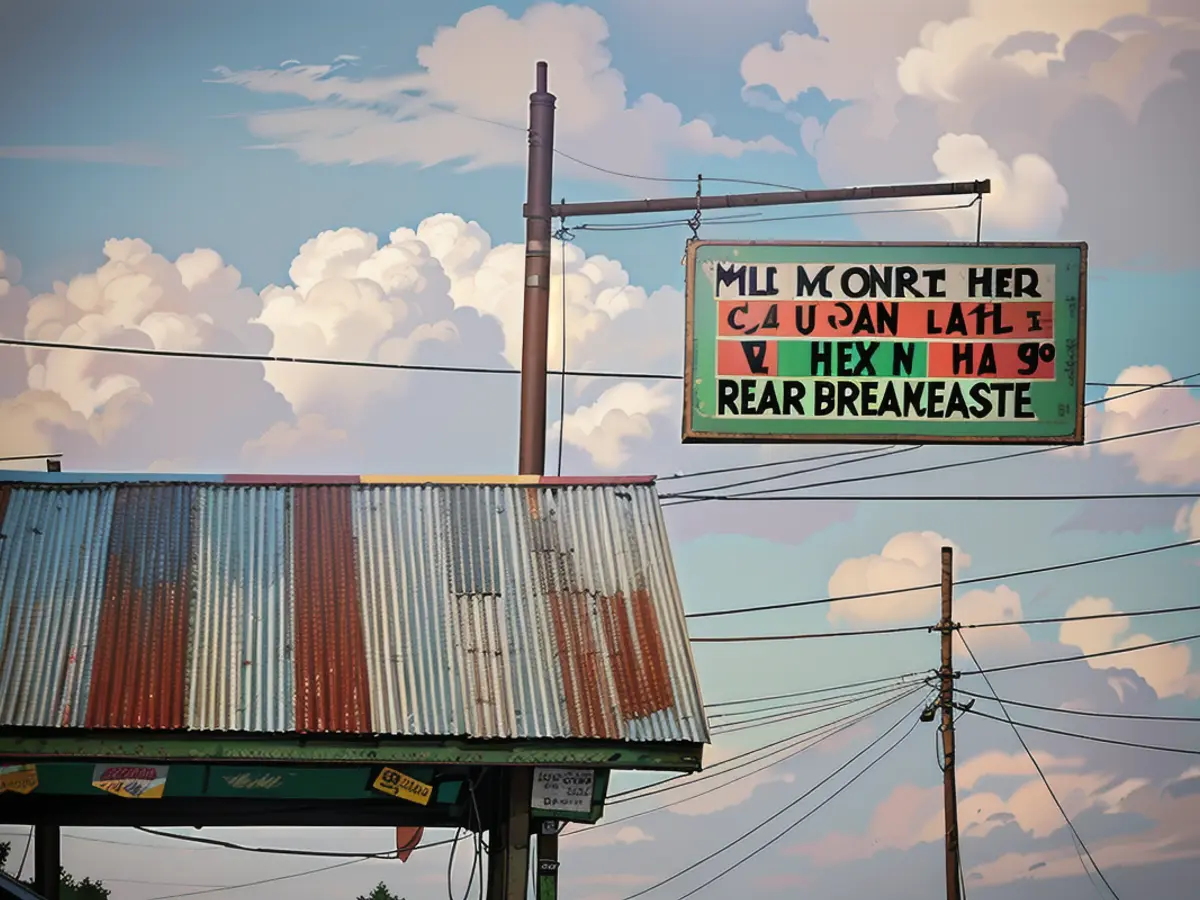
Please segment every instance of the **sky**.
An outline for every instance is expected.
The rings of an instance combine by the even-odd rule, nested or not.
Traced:
[[[704,469],[827,455],[845,448],[681,445],[679,381],[573,378],[550,384],[547,465],[568,475],[660,474],[663,493],[787,472],[807,502],[698,502],[665,509],[685,604],[691,613],[913,587],[935,581],[941,545],[955,546],[959,578],[980,578],[955,599],[962,623],[1148,610],[1194,603],[1200,554],[1195,546],[1026,576],[986,577],[1200,539],[1197,500],[971,501],[977,495],[1192,492],[1200,486],[1200,428],[1122,436],[1200,421],[1200,390],[1174,385],[1129,394],[1126,385],[1200,383],[1200,177],[1200,2],[1196,0],[807,0],[613,0],[586,5],[348,0],[0,3],[0,336],[43,341],[513,369],[497,375],[398,373],[0,347],[0,456],[61,452],[66,471],[499,474],[516,469],[526,107],[537,59],[548,61],[560,151],[554,197],[573,201],[680,195],[755,190],[747,181],[808,188],[991,178],[980,225],[985,240],[1088,241],[1087,435],[1104,443],[991,462],[1004,448],[923,448],[705,478]],[[737,845],[644,896],[675,900],[780,833],[781,837],[696,896],[808,896],[924,898],[942,891],[940,772],[928,724],[816,812],[853,766]],[[1027,744],[1105,877],[1120,897],[1182,897],[1200,875],[1200,769],[1196,757],[1025,730]],[[623,823],[563,837],[562,895],[583,900],[621,900],[689,866],[799,798],[899,720],[898,704],[828,741],[737,781],[732,775],[612,808],[610,819],[676,802]],[[683,366],[685,226],[613,232],[588,220],[552,252],[550,366],[561,365],[564,305],[570,369],[678,374]],[[1010,726],[968,713],[959,720],[959,813],[966,884],[972,899],[1109,897],[1085,871],[1072,834]],[[706,703],[798,691],[934,668],[937,637],[920,632],[812,640],[694,645]],[[1045,706],[1140,716],[1200,717],[1196,645],[1176,643],[993,676],[1000,697]],[[123,830],[68,829],[63,856],[69,870],[105,880],[118,900],[148,900],[315,868],[328,863],[199,848]],[[731,224],[702,216],[703,239],[973,241],[976,212],[891,204],[803,208],[826,217]],[[1185,613],[972,631],[969,644],[985,667],[1135,647],[1199,632],[1200,615]],[[908,593],[691,622],[695,637],[867,630],[934,622],[936,594]],[[436,848],[401,862],[367,862],[279,883],[297,900],[361,894],[382,879],[409,900],[444,896],[447,854]],[[1017,721],[1127,742],[1200,751],[1197,722],[1113,719],[1013,708]],[[264,846],[388,850],[386,830],[209,830],[205,833]],[[845,715],[842,709],[717,734],[706,765]],[[621,775],[614,790],[652,780]],[[254,896],[252,887],[204,896]]]

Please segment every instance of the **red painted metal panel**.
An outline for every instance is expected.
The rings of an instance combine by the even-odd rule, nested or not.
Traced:
[[[108,561],[85,721],[88,728],[182,728],[185,724],[185,673],[189,622],[191,533],[194,488],[187,485],[123,485],[116,490]]]
[[[346,489],[334,486],[307,486],[292,489],[292,511],[295,569],[295,637],[296,729],[300,732],[372,732],[364,635],[359,598],[358,572],[354,543],[351,495]]]

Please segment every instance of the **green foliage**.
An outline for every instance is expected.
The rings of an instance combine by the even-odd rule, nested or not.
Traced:
[[[365,896],[360,896],[355,900],[405,900],[392,893],[382,880],[373,890],[372,892]]]
[[[99,880],[94,881],[86,877],[79,881],[64,869],[60,869],[60,894],[61,900],[109,900],[111,893]],[[0,846],[0,870],[5,870],[12,850],[10,842],[2,842]],[[32,880],[22,882],[32,887]],[[374,896],[368,900],[375,900]]]

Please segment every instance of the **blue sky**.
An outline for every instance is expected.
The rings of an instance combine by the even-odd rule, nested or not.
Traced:
[[[698,172],[708,193],[755,190],[722,178],[813,187],[992,178],[983,218],[984,239],[1089,241],[1088,381],[1154,384],[1198,371],[1200,191],[1193,160],[1200,133],[1200,14],[1192,0],[1099,0],[1053,7],[1028,0],[809,0],[611,0],[578,7],[399,2],[73,2],[1,7],[0,106],[0,334],[44,340],[506,367],[519,360],[524,106],[537,58],[548,58],[559,103],[559,148],[616,176],[556,160],[555,199],[584,200],[693,193]],[[1017,503],[881,501],[887,495],[1193,491],[1200,485],[1200,428],[919,475],[904,470],[1004,453],[1002,449],[926,448],[816,473],[789,484],[880,474],[879,480],[819,490],[864,498],[847,502],[699,503],[665,511],[688,611],[706,611],[924,584],[943,540],[971,558],[961,577],[997,574],[1200,538],[1200,506],[1189,500]],[[516,460],[516,378],[362,374],[0,348],[0,455],[64,451],[66,469],[305,472],[510,472]],[[843,795],[703,894],[876,896],[881,879],[905,899],[939,890],[939,845],[920,830],[935,819],[938,774],[928,734],[918,733]],[[1200,809],[1188,758],[1033,734],[1028,741],[1120,896],[1152,896],[1200,874]],[[601,233],[578,228],[566,251],[569,363],[580,368],[673,373],[682,367],[684,228]],[[585,900],[617,900],[686,866],[816,783],[890,724],[891,708],[832,748],[814,749],[679,807],[564,841],[564,884]],[[962,722],[964,853],[972,897],[1093,896],[1066,830],[1010,731],[980,718]],[[563,470],[566,474],[687,472],[836,451],[680,446],[678,385],[578,380],[567,385]],[[779,693],[931,668],[936,639],[922,634],[696,647],[707,701]],[[960,593],[964,621],[1151,609],[1195,600],[1197,552],[1190,549],[978,585]],[[1200,715],[1200,674],[1185,644],[996,677],[997,689],[1016,700],[1143,715]],[[230,884],[309,865],[213,851],[146,850],[146,836],[77,828],[65,848],[68,867],[112,881],[121,900],[146,900],[174,892],[165,882]],[[990,631],[972,644],[988,665],[1093,652],[1200,631],[1196,613]],[[952,210],[737,224],[701,223],[705,239],[973,240],[974,220]],[[696,636],[812,632],[932,622],[930,598],[912,595],[692,622]],[[1109,437],[1200,420],[1200,389],[1162,388],[1121,399],[1122,388],[1091,387],[1088,437]],[[378,862],[286,882],[297,899],[363,891],[387,878],[411,900],[441,895],[445,861],[435,850],[398,869]],[[1194,724],[1097,721],[1028,710],[1026,721],[1135,741],[1200,748]],[[387,834],[276,830],[251,841],[318,847],[384,847]],[[834,717],[834,713],[739,731],[715,741],[713,762]],[[674,900],[769,835],[770,829],[647,898]],[[559,388],[551,386],[548,446],[557,447]],[[693,795],[685,789],[613,811],[614,815]],[[662,491],[728,482],[721,477],[663,482]],[[559,310],[551,310],[551,365],[559,359]]]

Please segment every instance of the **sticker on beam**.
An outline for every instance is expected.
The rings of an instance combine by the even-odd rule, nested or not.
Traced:
[[[585,813],[591,811],[594,781],[594,772],[589,769],[535,768],[534,773],[531,803],[532,808],[541,810]]]
[[[27,795],[38,787],[38,777],[36,765],[12,765],[0,767],[0,794],[7,791]]]
[[[106,765],[98,765],[94,767],[92,782],[93,787],[119,797],[134,799],[159,799],[163,796],[170,766]]]
[[[417,780],[393,768],[385,767],[375,779],[372,786],[377,791],[424,806],[429,804],[432,794],[432,786]]]

